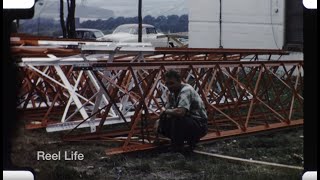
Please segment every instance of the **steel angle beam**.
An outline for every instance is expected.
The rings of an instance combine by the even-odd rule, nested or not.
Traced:
[[[120,46],[116,44],[113,46],[94,46],[86,45],[82,46],[81,51],[82,53],[87,54],[93,54],[100,53],[113,54],[113,53],[118,55],[123,54],[138,54],[147,55],[154,54],[154,47],[147,47],[149,46],[144,47],[143,45],[137,46],[131,45],[133,46]]]
[[[272,54],[287,55],[290,53],[287,51],[276,49],[239,49],[221,48],[172,48],[156,47],[155,50],[160,53],[168,52],[172,52],[189,53],[187,52],[196,53],[234,53],[253,54]]]
[[[53,132],[62,131],[71,130],[77,127],[78,128],[87,128],[93,126],[98,126],[101,120],[101,118],[97,118],[92,121],[87,121],[83,122],[83,120],[72,121],[60,123],[50,124],[46,126],[46,131],[49,132]],[[126,123],[122,120],[121,120],[117,117],[109,117],[111,118],[107,118],[103,125],[110,125],[121,124]],[[127,122],[129,122],[131,121],[130,116],[125,116]],[[78,124],[82,123],[81,124],[81,125]]]
[[[288,66],[290,66],[298,64],[303,64],[303,61],[299,60],[294,60],[290,61],[246,61],[242,62],[236,61],[195,61],[197,62],[189,61],[177,61],[155,62],[133,62],[129,64],[125,62],[114,62],[110,63],[96,62],[91,62],[81,63],[75,64],[75,66],[85,68],[89,68],[93,69],[98,68],[102,68],[106,70],[125,70],[129,67],[131,67],[136,70],[143,69],[156,69],[159,67],[163,67],[175,69],[176,68],[180,69],[187,68],[191,66],[195,67],[196,68],[211,68],[218,65],[223,68],[228,67],[228,68],[237,67],[240,65],[243,67],[248,67],[250,68],[255,67],[259,67],[263,64],[270,67],[277,67],[284,63]]]

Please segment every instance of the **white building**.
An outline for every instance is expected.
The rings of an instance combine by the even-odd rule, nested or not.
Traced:
[[[283,49],[288,50],[295,48],[296,52],[292,52],[289,59],[303,59],[302,49],[303,7],[301,0],[216,0],[189,0],[189,48],[217,48],[221,47],[226,48],[270,49]],[[297,48],[301,50],[296,51]]]

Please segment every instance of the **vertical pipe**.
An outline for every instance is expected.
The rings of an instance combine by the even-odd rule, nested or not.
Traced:
[[[138,9],[138,25],[139,23],[138,30],[138,42],[142,42],[142,0],[139,0]]]
[[[287,45],[287,36],[286,38],[287,34],[286,32],[287,30],[288,14],[287,9],[287,0],[284,0],[283,7],[283,23],[284,21],[283,26],[283,40],[282,49],[285,49]]]
[[[222,43],[222,0],[220,0],[220,5],[219,20],[219,32],[220,30],[219,37],[219,48],[223,48]]]

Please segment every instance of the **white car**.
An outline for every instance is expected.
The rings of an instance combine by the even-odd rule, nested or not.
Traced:
[[[118,26],[115,30],[114,30],[112,34],[109,34],[97,39],[97,40],[102,41],[125,43],[129,42],[136,43],[138,42],[138,24],[126,24]],[[142,42],[145,43],[150,43],[155,47],[168,47],[169,44],[166,38],[160,38],[157,36],[161,36],[165,34],[161,33],[158,33],[155,27],[151,25],[147,24],[142,24]]]
[[[77,28],[76,31],[76,37],[77,39],[90,40],[97,40],[105,35],[104,34],[102,31],[101,31],[97,29],[83,28]]]

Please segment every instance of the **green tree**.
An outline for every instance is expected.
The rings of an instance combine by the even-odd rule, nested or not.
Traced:
[[[143,23],[154,25],[155,23],[155,18],[150,15],[148,15],[143,18]]]

